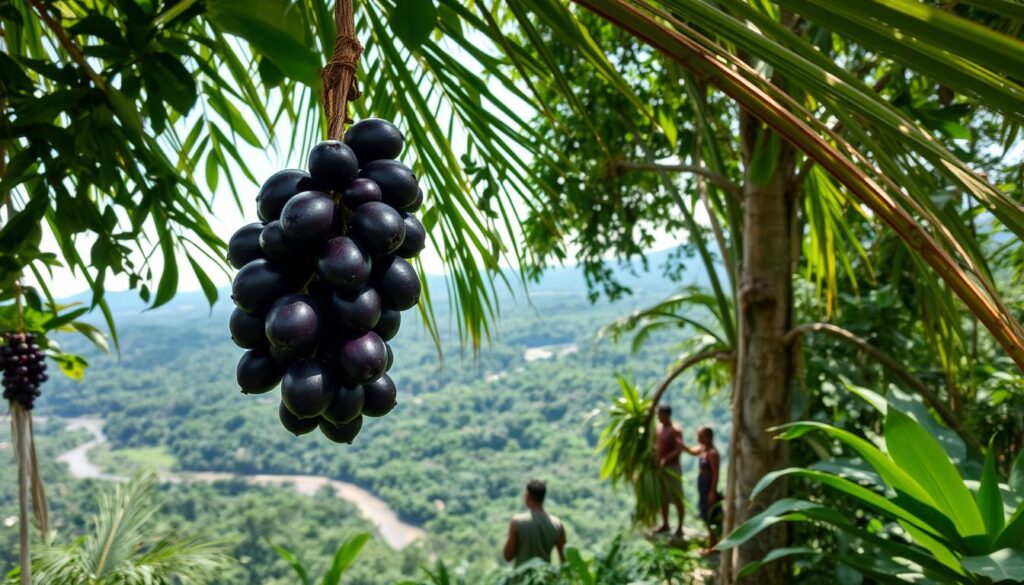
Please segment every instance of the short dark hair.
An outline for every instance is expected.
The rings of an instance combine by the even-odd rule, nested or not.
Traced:
[[[542,480],[536,479],[531,479],[527,484],[526,489],[532,500],[539,504],[543,504],[546,494],[546,484]]]
[[[709,439],[714,440],[714,431],[710,426],[706,425],[702,425],[698,430],[698,432],[702,432],[707,433]]]
[[[671,405],[663,403],[658,405],[658,412],[661,413],[671,414],[672,413],[672,409]]]

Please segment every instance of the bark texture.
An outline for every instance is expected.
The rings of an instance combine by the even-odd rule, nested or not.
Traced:
[[[743,255],[739,278],[738,301],[740,328],[736,386],[739,416],[736,424],[736,501],[736,520],[740,523],[764,510],[767,505],[785,495],[786,485],[778,481],[754,500],[750,497],[754,487],[764,475],[787,465],[788,454],[785,442],[775,440],[767,429],[789,421],[794,368],[792,355],[782,339],[792,326],[793,225],[795,221],[794,154],[792,148],[767,134],[768,130],[748,116],[741,117],[745,164],[743,208]],[[732,570],[737,571],[745,565],[761,559],[770,551],[786,544],[785,526],[780,525],[738,548]],[[784,584],[788,581],[789,568],[784,562],[770,564],[744,582],[766,585]]]

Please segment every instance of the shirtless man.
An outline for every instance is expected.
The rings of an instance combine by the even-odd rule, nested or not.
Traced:
[[[670,406],[662,403],[658,408],[658,424],[656,432],[655,449],[656,464],[663,469],[663,481],[664,497],[661,508],[663,523],[655,533],[665,533],[670,531],[669,516],[670,504],[674,504],[677,510],[679,526],[675,533],[680,538],[683,533],[684,510],[680,456],[684,448],[680,427],[672,422],[671,415],[672,411]]]

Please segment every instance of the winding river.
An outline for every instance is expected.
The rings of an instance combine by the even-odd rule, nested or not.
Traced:
[[[364,489],[352,484],[322,476],[304,475],[283,475],[265,474],[243,475],[226,472],[185,472],[165,471],[160,474],[161,479],[172,483],[201,481],[210,482],[238,478],[250,484],[288,486],[305,496],[312,496],[325,487],[331,488],[336,496],[355,505],[363,517],[374,525],[383,540],[393,549],[400,549],[426,536],[422,529],[402,522],[388,504]],[[56,460],[67,465],[70,472],[75,478],[88,478],[112,481],[125,481],[127,477],[105,473],[88,458],[89,450],[107,441],[103,432],[104,420],[96,417],[64,418],[68,431],[84,430],[91,434],[91,439],[59,455]]]

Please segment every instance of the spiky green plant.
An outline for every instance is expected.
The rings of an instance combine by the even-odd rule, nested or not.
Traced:
[[[154,531],[154,516],[161,506],[156,497],[157,478],[151,473],[143,473],[105,493],[99,498],[99,510],[93,520],[93,532],[62,545],[52,540],[34,548],[32,563],[32,582],[42,585],[64,584],[87,585],[156,585],[217,583],[231,560],[226,554],[224,544],[198,535],[183,536],[172,532]],[[20,583],[20,570],[16,568],[8,576],[8,583]]]

